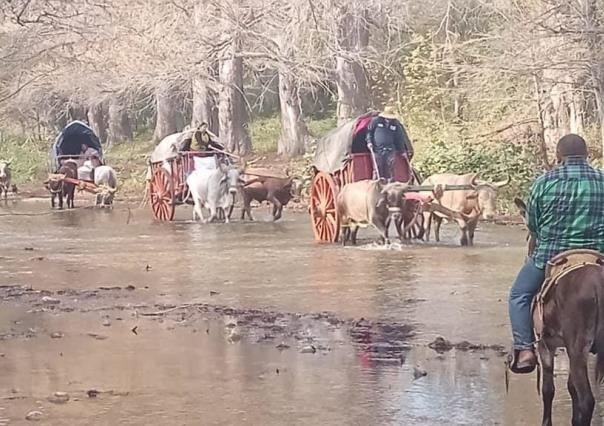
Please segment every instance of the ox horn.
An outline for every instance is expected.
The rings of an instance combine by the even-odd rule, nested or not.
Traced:
[[[500,188],[505,186],[509,184],[511,180],[509,174],[505,180],[491,183],[491,187],[492,186],[496,188]]]

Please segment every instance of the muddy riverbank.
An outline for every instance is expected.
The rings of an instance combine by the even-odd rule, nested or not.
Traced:
[[[502,354],[510,343],[506,300],[508,288],[524,255],[524,234],[520,228],[482,224],[476,236],[477,246],[466,250],[456,246],[457,231],[447,226],[443,244],[375,246],[366,232],[363,245],[355,248],[314,244],[307,216],[289,213],[282,222],[202,225],[188,221],[190,212],[185,208],[178,212],[178,222],[155,224],[145,209],[102,211],[83,208],[46,214],[47,205],[29,202],[0,209],[0,213],[19,213],[0,217],[0,424],[30,424],[26,414],[39,410],[42,424],[209,425],[272,425],[293,424],[356,425],[537,424],[540,410],[534,377],[512,377],[510,395],[505,394]],[[562,420],[568,417],[568,397],[564,390],[565,358],[561,356],[556,415]],[[58,403],[55,392],[67,392],[70,401]]]

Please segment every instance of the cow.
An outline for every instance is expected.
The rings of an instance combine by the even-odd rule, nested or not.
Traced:
[[[0,162],[0,197],[4,192],[4,199],[7,200],[8,192],[11,187],[11,171],[10,167],[11,161],[6,161],[4,162]]]
[[[383,178],[379,180],[364,180],[347,184],[342,188],[337,197],[337,204],[342,236],[342,243],[344,247],[349,239],[356,246],[358,227],[363,224],[372,224],[380,234],[380,243],[389,244],[388,229],[393,219],[399,236],[402,241],[404,235],[401,226],[403,222],[406,201],[404,195],[408,184],[397,182],[387,184]]]
[[[268,201],[273,205],[272,216],[272,220],[276,221],[281,218],[283,209],[294,196],[295,186],[294,179],[291,177],[284,178],[272,177],[257,177],[245,183],[242,189],[243,206],[240,219],[244,220],[246,213],[250,221],[254,220],[251,213],[251,202],[254,200],[258,202]]]
[[[211,222],[217,219],[219,214],[224,215],[225,223],[229,223],[229,216],[226,212],[230,212],[236,196],[244,182],[240,175],[242,171],[233,166],[229,166],[221,162],[217,169],[197,169],[188,176],[187,181],[194,202],[193,215],[193,220],[201,219],[203,223]],[[210,215],[208,219],[204,219],[202,209],[204,207],[210,210]]]
[[[51,194],[51,207],[55,209],[55,198],[58,198],[59,209],[63,209],[63,198],[66,196],[67,208],[74,208],[74,202],[75,184],[73,183],[62,180],[55,180],[51,179],[45,183]],[[72,160],[67,160],[62,164],[57,173],[71,179],[77,179],[77,172],[78,164]]]
[[[431,176],[424,181],[422,185],[468,185],[473,189],[448,191],[443,194],[438,201],[439,204],[453,212],[459,213],[463,220],[458,220],[462,234],[460,241],[461,246],[473,245],[476,226],[481,217],[488,221],[496,216],[496,201],[498,189],[509,183],[509,178],[502,182],[488,183],[477,178],[477,173],[463,175],[447,174],[439,174]],[[435,223],[434,231],[436,242],[440,241],[440,228],[443,219],[448,215],[438,212],[427,212],[425,219],[425,228],[424,236],[428,242],[432,219]]]
[[[106,165],[95,167],[94,172],[94,183],[102,191],[96,194],[95,205],[102,207],[112,207],[115,193],[117,189],[117,174],[113,168]]]

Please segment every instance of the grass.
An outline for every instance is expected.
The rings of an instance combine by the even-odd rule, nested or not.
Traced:
[[[271,117],[269,118],[260,118],[253,120],[250,124],[250,133],[254,153],[259,154],[267,154],[277,152],[277,146],[281,131],[280,121],[278,117]],[[330,130],[336,127],[336,118],[328,118],[330,119],[311,120],[307,121],[307,126],[312,137],[317,138],[321,137]]]
[[[13,182],[20,184],[31,183],[41,181],[47,172],[49,163],[49,155],[52,145],[52,141],[42,140],[42,141],[32,138],[10,136],[3,134],[0,130],[0,161],[11,161],[12,178]]]

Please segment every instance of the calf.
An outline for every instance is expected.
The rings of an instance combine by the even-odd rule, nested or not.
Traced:
[[[217,219],[219,213],[224,214],[226,223],[229,223],[229,215],[226,213],[231,211],[231,207],[234,203],[237,194],[244,183],[241,177],[241,171],[234,167],[225,165],[221,163],[219,167],[213,170],[199,169],[190,174],[187,179],[187,184],[190,190],[194,202],[193,217],[194,222],[199,217],[204,223],[213,221]],[[204,219],[202,211],[202,207],[209,209],[210,215],[208,219]]]
[[[363,224],[372,224],[380,234],[380,241],[389,245],[388,228],[393,219],[400,239],[403,240],[402,224],[404,220],[405,200],[404,194],[408,185],[403,183],[397,182],[386,184],[384,179],[378,180],[364,180],[345,185],[337,196],[337,203],[340,220],[343,246],[349,239],[356,245],[358,227]]]
[[[4,192],[4,198],[6,201],[8,192],[11,187],[11,173],[10,166],[11,162],[9,161],[7,162],[0,162],[0,197]]]
[[[112,207],[115,193],[117,189],[117,174],[113,168],[109,166],[103,165],[94,169],[94,181],[96,186],[101,188],[101,192],[97,193],[95,203],[96,206],[106,207]]]
[[[73,183],[62,180],[50,180],[47,184],[47,188],[51,194],[51,207],[55,209],[55,198],[58,198],[59,209],[63,209],[63,198],[66,196],[67,208],[74,208],[74,202],[75,184]],[[77,179],[77,170],[78,166],[76,162],[69,159],[62,164],[57,173],[63,175],[67,178]]]
[[[243,206],[240,219],[244,220],[246,213],[248,217],[252,222],[254,220],[251,213],[251,202],[254,200],[259,202],[268,201],[273,205],[272,217],[274,222],[281,218],[283,209],[293,197],[294,185],[294,181],[292,177],[285,178],[269,177],[259,177],[245,183],[242,189]]]

